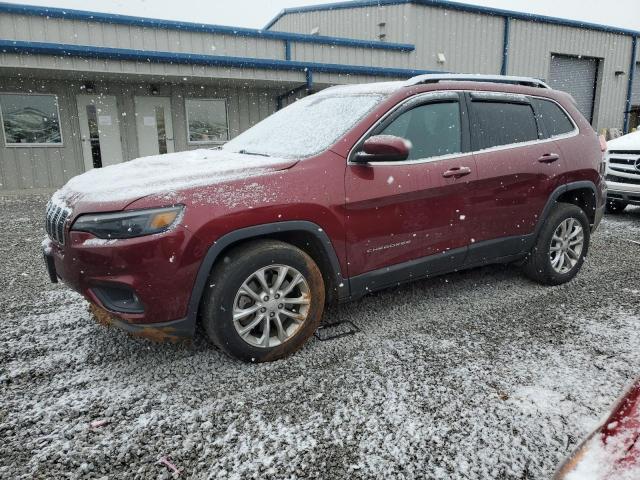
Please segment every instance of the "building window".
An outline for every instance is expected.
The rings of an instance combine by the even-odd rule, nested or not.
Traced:
[[[2,120],[5,142],[7,146],[62,145],[57,96],[53,95],[35,94],[30,95],[20,94],[4,94],[0,95],[0,112]]]
[[[228,129],[226,101],[219,99],[186,99],[185,103],[188,132],[188,139],[189,143],[204,143],[223,142],[228,140]]]

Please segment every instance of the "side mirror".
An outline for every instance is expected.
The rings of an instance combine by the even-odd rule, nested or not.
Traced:
[[[363,143],[362,150],[356,153],[354,160],[358,163],[363,163],[381,161],[398,161],[407,160],[412,146],[410,141],[402,138],[390,135],[377,135],[369,138]]]

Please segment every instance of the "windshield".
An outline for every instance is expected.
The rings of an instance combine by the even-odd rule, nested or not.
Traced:
[[[336,141],[377,104],[384,96],[377,94],[324,94],[320,93],[300,100],[275,113],[238,136],[223,147],[224,150],[243,153],[294,158],[307,157],[324,151]]]

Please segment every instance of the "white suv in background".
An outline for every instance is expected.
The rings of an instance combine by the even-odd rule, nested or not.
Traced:
[[[637,131],[607,142],[606,165],[606,178],[608,190],[606,207],[608,213],[620,213],[629,205],[640,205],[640,131]]]

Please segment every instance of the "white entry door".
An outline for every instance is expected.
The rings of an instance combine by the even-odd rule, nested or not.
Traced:
[[[120,119],[115,96],[95,95],[77,95],[77,104],[85,169],[98,168],[109,165],[121,163],[123,159],[120,132]]]
[[[171,153],[175,151],[173,139],[173,133],[170,98],[165,97],[146,96],[142,97],[135,97],[136,124],[138,140],[139,156],[145,156]]]

